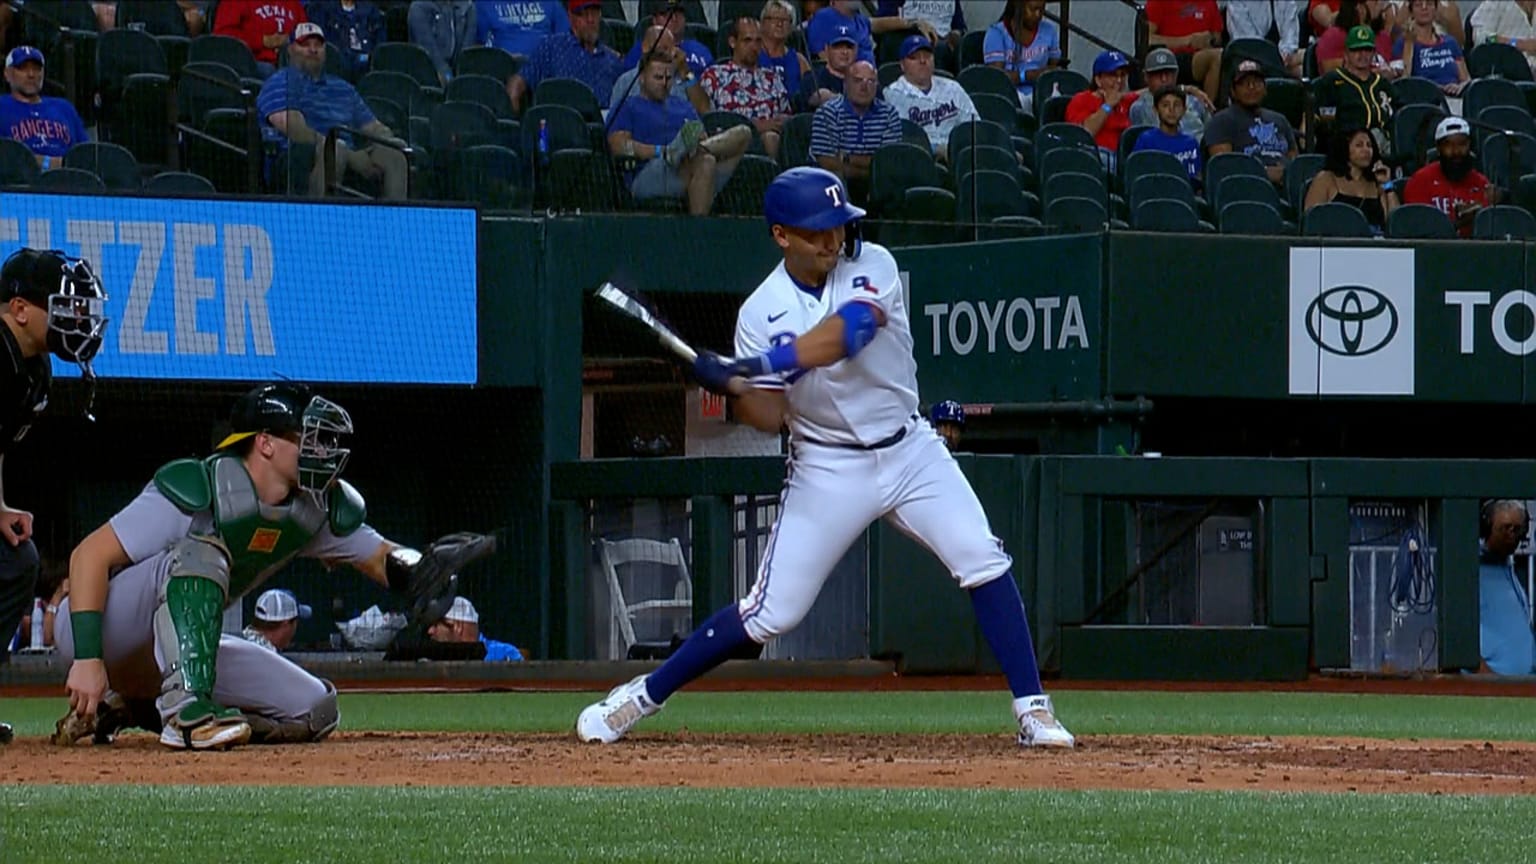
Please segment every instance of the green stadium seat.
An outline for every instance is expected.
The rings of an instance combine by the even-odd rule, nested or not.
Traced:
[[[1454,239],[1458,236],[1454,227],[1448,217],[1439,209],[1427,204],[1405,204],[1394,209],[1387,219],[1387,236],[1396,239]]]

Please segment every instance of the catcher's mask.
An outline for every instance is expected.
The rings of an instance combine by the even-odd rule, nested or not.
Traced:
[[[349,415],[342,407],[322,397],[314,396],[303,411],[299,455],[299,481],[303,488],[318,493],[326,491],[340,475],[351,454],[345,438],[353,433],[353,426]]]

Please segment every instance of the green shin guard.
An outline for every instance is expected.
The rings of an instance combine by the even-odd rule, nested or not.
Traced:
[[[224,588],[212,580],[198,577],[174,577],[166,585],[166,603],[176,633],[184,689],[196,697],[196,702],[187,709],[195,709],[199,703],[206,703],[206,707],[217,710],[211,699],[215,683],[217,654],[221,630],[224,599]]]

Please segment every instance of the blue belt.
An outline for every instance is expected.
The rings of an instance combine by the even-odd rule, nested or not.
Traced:
[[[886,449],[902,441],[908,433],[910,426],[904,425],[897,432],[879,441],[869,444],[858,444],[825,442],[803,437],[799,439],[806,443],[823,446],[854,450],[867,451]],[[920,419],[919,415],[914,413],[908,420],[915,421]]]

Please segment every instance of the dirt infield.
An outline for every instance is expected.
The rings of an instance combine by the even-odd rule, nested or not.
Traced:
[[[341,733],[323,744],[241,748],[227,753],[180,753],[164,750],[150,734],[126,734],[109,748],[81,745],[68,749],[53,748],[37,737],[0,748],[0,784],[77,784],[84,783],[435,786],[921,787],[1173,790],[1196,789],[1507,794],[1536,794],[1536,744],[1453,741],[1384,741],[1367,739],[1089,736],[1074,751],[1025,751],[1005,736],[943,735],[840,735],[794,736],[697,735],[686,733],[637,735],[614,747],[583,745],[568,736],[540,734]]]

